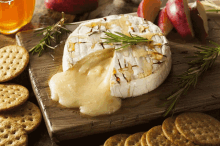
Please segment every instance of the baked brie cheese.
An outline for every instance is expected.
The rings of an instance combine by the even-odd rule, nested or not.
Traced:
[[[158,26],[149,21],[147,21],[142,18],[126,14],[127,15],[114,15],[103,18],[88,21],[80,24],[68,38],[65,45],[64,49],[62,66],[63,68],[63,72],[57,74],[52,77],[49,83],[51,91],[52,99],[58,101],[63,105],[69,107],[79,107],[81,112],[88,115],[94,116],[113,113],[119,109],[121,105],[121,98],[125,98],[137,96],[150,92],[156,88],[165,80],[169,73],[171,68],[171,52],[166,38],[162,33]],[[135,35],[143,37],[151,41],[143,43],[140,43],[123,48],[121,43],[105,43],[106,39],[102,39],[106,37],[105,31],[113,33],[119,32],[128,36]]]

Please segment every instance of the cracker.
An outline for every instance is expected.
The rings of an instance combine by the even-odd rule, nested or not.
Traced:
[[[0,116],[0,119],[6,121],[11,121],[17,123],[23,127],[27,133],[29,133],[36,129],[39,125],[42,119],[41,113],[39,109],[34,103],[27,101],[25,104],[13,110],[6,113],[2,113]]]
[[[141,139],[141,146],[148,146],[146,139],[147,133],[146,131],[142,136]]]
[[[117,134],[109,138],[105,141],[104,146],[124,146],[125,141],[129,135],[127,134]]]
[[[29,96],[29,92],[28,89],[20,85],[12,84],[0,84],[0,111],[3,111],[10,110],[26,102]]]
[[[164,134],[168,140],[169,140],[175,144],[179,146],[195,146],[192,142],[187,139],[182,135],[179,132],[176,128],[175,123],[175,117],[170,117],[166,119],[165,119],[162,125],[162,129]]]
[[[125,142],[124,146],[141,146],[141,138],[144,133],[145,132],[139,132],[134,134],[133,134],[128,137]]]
[[[24,48],[20,46],[16,45],[11,45],[1,48],[0,49],[0,82],[4,82],[12,79],[19,75],[26,67],[29,61],[29,55],[28,51]]]
[[[23,128],[19,125],[15,123],[12,123],[8,121],[1,121],[0,124],[0,146],[27,146],[28,142],[28,136]]]
[[[195,144],[204,145],[220,145],[220,122],[216,119],[206,114],[197,112],[189,112],[181,114],[176,118],[175,123],[177,129],[183,136],[189,140],[194,142]]]
[[[148,146],[177,146],[174,144],[166,138],[164,134],[163,135],[162,126],[160,125],[158,126],[156,126],[150,129],[147,133],[146,139]]]

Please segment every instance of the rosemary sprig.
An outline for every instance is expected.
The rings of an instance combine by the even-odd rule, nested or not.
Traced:
[[[167,116],[172,110],[174,113],[175,107],[176,105],[181,96],[186,94],[188,90],[191,86],[196,86],[198,79],[198,77],[202,75],[205,71],[212,66],[218,56],[220,52],[220,45],[214,42],[209,42],[216,46],[217,47],[201,47],[195,46],[195,48],[197,48],[201,50],[202,51],[195,52],[196,55],[192,57],[196,57],[198,59],[193,60],[190,62],[189,63],[190,67],[187,71],[182,74],[178,76],[178,82],[179,87],[173,94],[166,98],[167,101],[162,105],[166,105],[169,104],[169,105],[164,114],[164,116]]]
[[[38,44],[29,50],[32,54],[38,53],[38,56],[41,56],[43,51],[47,48],[54,49],[57,47],[55,46],[51,46],[51,42],[60,43],[60,39],[63,34],[66,34],[72,32],[63,26],[65,25],[64,23],[65,19],[64,17],[64,13],[62,13],[62,17],[60,21],[59,21],[55,24],[51,26],[49,26],[45,28],[35,31],[38,32],[42,32],[37,35],[43,35],[44,37],[40,40],[39,44]]]
[[[116,49],[114,50],[118,50],[124,48],[125,48],[131,45],[135,45],[139,43],[148,42],[153,40],[149,40],[143,37],[136,35],[129,34],[131,35],[129,36],[128,36],[124,34],[119,32],[114,32],[117,34],[114,34],[110,32],[103,32],[108,36],[104,38],[101,38],[106,40],[106,41],[102,43],[112,44],[113,43],[118,43],[122,44],[122,47]]]

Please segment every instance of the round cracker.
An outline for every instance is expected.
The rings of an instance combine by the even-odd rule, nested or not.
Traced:
[[[168,140],[169,140],[175,144],[179,146],[195,146],[192,142],[187,139],[182,135],[179,132],[176,128],[175,123],[175,119],[174,117],[170,117],[166,119],[165,119],[162,125],[162,129],[164,134]]]
[[[3,146],[27,146],[28,142],[28,136],[23,128],[19,125],[18,124],[7,121],[1,121],[0,124],[0,145]]]
[[[134,134],[133,134],[128,137],[125,142],[124,146],[141,146],[141,138],[144,133],[145,132],[139,132]]]
[[[28,51],[24,48],[20,46],[16,45],[11,45],[1,48],[0,49],[0,82],[4,82],[12,79],[18,76],[26,67],[29,61],[29,55]]]
[[[23,86],[14,84],[0,84],[0,111],[3,111],[10,110],[20,105],[21,105],[26,102],[29,96],[29,92],[27,88]]]
[[[104,146],[124,146],[125,141],[129,135],[127,134],[117,134],[113,136],[112,136],[105,141]]]
[[[177,129],[184,137],[193,142],[196,144],[203,145],[220,145],[220,122],[216,119],[206,114],[197,112],[186,112],[188,113],[183,113],[176,117],[175,124]]]
[[[162,127],[163,126],[160,125],[156,126],[150,129],[147,133],[146,139],[148,146],[177,146],[174,144],[166,138],[164,134],[163,135]]]
[[[8,113],[3,113],[0,115],[0,119],[6,121],[11,121],[17,123],[23,127],[27,133],[29,133],[36,129],[39,125],[42,119],[41,113],[40,110],[34,103],[27,101],[25,104],[11,111],[6,112]]]
[[[147,133],[146,131],[142,136],[141,139],[141,146],[148,146],[146,139]]]

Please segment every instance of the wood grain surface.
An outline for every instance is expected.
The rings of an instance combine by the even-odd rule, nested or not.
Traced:
[[[123,100],[121,109],[112,115],[95,117],[89,117],[80,115],[78,109],[71,109],[65,108],[50,99],[50,91],[48,85],[48,80],[56,73],[61,70],[63,48],[64,42],[54,51],[48,51],[40,57],[36,55],[30,57],[29,73],[32,85],[34,91],[40,106],[51,138],[55,141],[60,141],[68,139],[72,139],[85,136],[114,130],[130,126],[148,122],[149,121],[156,118],[161,117],[166,107],[157,106],[163,102],[160,99],[169,95],[177,86],[175,76],[180,74],[187,70],[188,67],[187,62],[191,60],[190,58],[185,58],[185,56],[193,55],[193,52],[198,51],[192,46],[197,45],[202,45],[195,39],[189,42],[184,42],[178,34],[173,30],[168,36],[172,53],[172,69],[168,77],[163,84],[153,91],[147,94],[138,97],[126,99]],[[176,112],[189,111],[205,111],[218,108],[220,107],[220,77],[219,79],[220,71],[220,60],[218,57],[214,66],[201,77],[196,88],[189,90],[188,94],[181,99],[176,108]],[[28,50],[38,43],[41,37],[36,35],[35,31],[28,31],[26,32],[21,32],[16,35],[17,41],[19,45],[23,46]],[[216,42],[220,42],[220,14],[209,13],[209,27],[210,25],[209,39]],[[72,30],[76,28],[80,22],[67,27]]]

